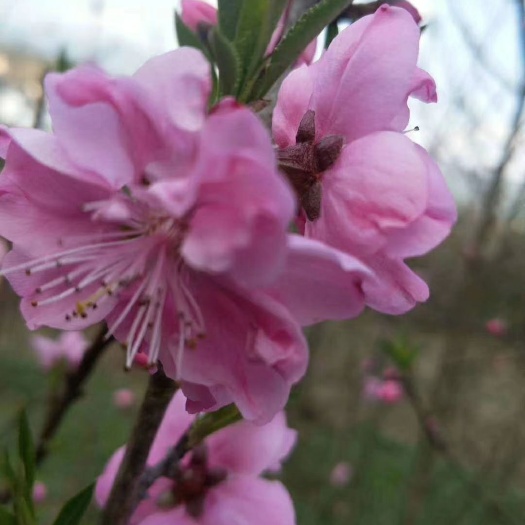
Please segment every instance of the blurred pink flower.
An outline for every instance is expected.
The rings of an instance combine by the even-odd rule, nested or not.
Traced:
[[[335,465],[332,470],[330,474],[330,484],[335,487],[343,487],[347,485],[350,481],[353,474],[353,470],[350,464],[346,462],[340,462]]]
[[[181,0],[181,18],[185,25],[189,27],[192,31],[197,32],[199,28],[199,24],[214,26],[218,24],[218,18],[217,9],[204,1],[198,0]]]
[[[379,399],[379,395],[383,381],[375,376],[366,376],[363,386],[362,394],[365,400],[370,401],[376,401]]]
[[[61,333],[57,339],[54,339],[40,335],[36,335],[31,338],[31,345],[37,356],[40,365],[47,371],[61,363],[66,363],[68,368],[72,369],[76,368],[82,359],[83,355],[89,344],[82,332],[74,331]]]
[[[382,383],[377,394],[379,400],[386,404],[391,405],[395,404],[402,400],[404,395],[404,391],[399,381],[395,380],[386,380],[382,382]]]
[[[494,318],[487,321],[486,325],[486,329],[488,333],[495,337],[502,337],[507,334],[508,328],[507,322],[503,319],[499,318]]]
[[[305,236],[322,241],[363,261],[373,271],[361,285],[367,305],[382,312],[396,314],[405,312],[429,297],[428,286],[405,264],[404,259],[422,255],[436,246],[448,235],[456,217],[455,204],[438,167],[423,148],[413,143],[403,132],[409,121],[408,97],[413,96],[425,102],[435,102],[437,98],[434,80],[417,66],[420,31],[407,10],[383,5],[375,14],[363,18],[340,33],[320,60],[311,66],[297,69],[286,78],[281,87],[273,120],[274,139],[280,149],[278,155],[282,169],[287,172],[300,196],[303,210],[299,224]]]
[[[398,403],[404,397],[404,391],[402,386],[398,380],[392,379],[383,380],[374,376],[367,376],[364,381],[363,389],[362,393],[365,400],[370,401],[379,402],[390,405]]]
[[[122,409],[127,409],[131,407],[135,404],[136,400],[135,393],[131,390],[126,388],[122,388],[114,391],[113,396],[113,403],[117,408]]]
[[[276,469],[292,450],[296,440],[296,432],[287,427],[284,412],[279,412],[271,422],[260,427],[244,421],[221,430],[206,439],[204,446],[187,455],[181,463],[181,471],[174,481],[162,477],[151,487],[148,498],[140,503],[130,521],[130,525],[192,525],[201,524],[228,525],[274,525],[295,525],[295,516],[292,502],[288,493],[280,482],[267,480],[260,477],[265,471]],[[175,396],[168,409],[148,457],[148,465],[152,466],[164,458],[169,448],[173,446],[192,422],[193,418],[184,412],[185,397],[179,392]],[[101,507],[105,506],[125,450],[123,446],[111,458],[96,485],[96,500]]]
[[[44,483],[36,481],[33,487],[33,492],[32,497],[35,504],[40,504],[44,502],[47,498],[48,490],[47,492],[47,487]]]

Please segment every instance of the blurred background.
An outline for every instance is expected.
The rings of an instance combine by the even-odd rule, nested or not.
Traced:
[[[525,127],[525,10],[522,0],[412,0],[424,19],[420,62],[437,80],[439,99],[438,105],[412,104],[412,139],[424,145],[438,160],[460,206],[460,221],[451,238],[434,252],[413,265],[431,286],[431,300],[404,317],[389,317],[370,312],[351,322],[321,325],[310,330],[311,363],[307,377],[294,393],[289,408],[290,423],[300,430],[300,442],[282,474],[296,502],[299,525],[525,524]],[[95,62],[115,74],[130,74],[148,58],[176,47],[172,20],[177,0],[0,0],[0,124],[49,127],[41,81],[46,72],[86,61]],[[38,497],[42,523],[50,523],[61,503],[96,477],[115,448],[125,442],[144,384],[143,372],[122,373],[123,354],[116,346],[103,357],[97,373],[87,383],[84,396],[71,410],[37,476],[48,488]],[[61,371],[45,372],[35,357],[34,344],[19,315],[17,299],[4,281],[0,290],[0,445],[9,444],[17,434],[13,420],[19,408],[27,405],[35,433],[40,429],[50,394],[56,389]]]

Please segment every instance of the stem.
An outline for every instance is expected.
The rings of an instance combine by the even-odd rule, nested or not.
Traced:
[[[77,368],[66,375],[64,388],[62,394],[51,403],[46,419],[36,446],[36,461],[38,466],[47,457],[50,442],[57,432],[63,420],[65,415],[71,406],[82,394],[82,389],[83,385],[93,370],[98,360],[101,356],[106,348],[114,340],[111,338],[105,339],[106,330],[104,326],[98,334],[90,347],[85,353],[80,364]]]
[[[177,383],[166,377],[160,364],[157,372],[150,376],[147,390],[134,427],[120,468],[101,519],[101,525],[127,525],[140,496],[141,477],[145,469],[150,449],[167,408],[177,388]]]

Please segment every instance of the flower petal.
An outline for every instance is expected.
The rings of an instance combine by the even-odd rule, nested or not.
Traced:
[[[225,428],[209,437],[206,442],[209,449],[209,461],[211,466],[225,468],[230,472],[257,476],[269,469],[275,468],[291,451],[297,439],[297,432],[287,426],[285,412],[279,412],[270,422],[264,425],[257,425],[244,421]]]
[[[382,5],[374,15],[363,18],[340,33],[334,40],[322,58],[316,65],[313,94],[310,106],[316,113],[317,134],[321,137],[333,134],[343,135],[348,142],[375,131],[392,129],[392,123],[397,115],[404,109],[416,67],[420,34],[420,30],[409,13],[403,9]]]

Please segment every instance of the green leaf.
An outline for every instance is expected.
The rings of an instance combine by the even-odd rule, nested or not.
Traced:
[[[219,27],[221,31],[227,39],[233,42],[236,35],[239,18],[244,2],[244,0],[218,0],[218,11]],[[247,1],[248,4],[250,0]]]
[[[287,4],[287,0],[251,0],[245,2],[240,13],[235,37],[234,44],[239,54],[242,73],[241,80],[241,84],[251,84],[252,77],[257,71],[262,62],[265,52],[278,21],[283,11]]]
[[[219,72],[219,77],[220,95],[234,95],[236,91],[239,79],[240,69],[240,62],[238,54],[234,46],[221,32],[219,28],[214,28],[210,35],[210,44]]]
[[[15,472],[12,466],[7,450],[4,450],[2,459],[1,470],[3,474],[7,479],[11,490],[14,491],[17,485],[17,477]]]
[[[76,525],[80,522],[86,511],[92,499],[95,484],[92,483],[71,499],[64,505],[53,525]]]
[[[289,67],[293,65],[310,42],[320,34],[323,29],[336,19],[343,10],[351,4],[352,0],[324,0],[308,10],[288,32],[268,60],[266,71],[254,91],[254,96],[250,98],[262,98],[285,72]]]
[[[379,347],[393,362],[401,371],[408,372],[413,365],[419,353],[419,348],[411,343],[405,338],[400,338],[395,341],[390,341],[384,340],[379,342]]]
[[[30,492],[33,486],[35,477],[36,459],[35,449],[33,440],[27,417],[25,410],[21,411],[19,421],[19,456],[24,468],[25,480],[26,487]]]
[[[0,525],[17,525],[17,521],[14,515],[9,512],[5,507],[1,506],[0,507]]]
[[[212,63],[212,58],[209,50],[203,41],[199,37],[196,33],[195,33],[187,26],[186,26],[177,12],[175,12],[175,26],[177,38],[179,46],[186,46],[195,48],[201,51],[207,58]]]
[[[338,35],[339,31],[337,20],[336,20],[329,24],[327,28],[324,46],[325,51],[329,47],[334,38]]]
[[[223,428],[242,420],[242,416],[237,408],[233,403],[214,412],[205,414],[202,418],[196,420],[189,433],[189,447],[191,448],[201,443],[205,438]]]

